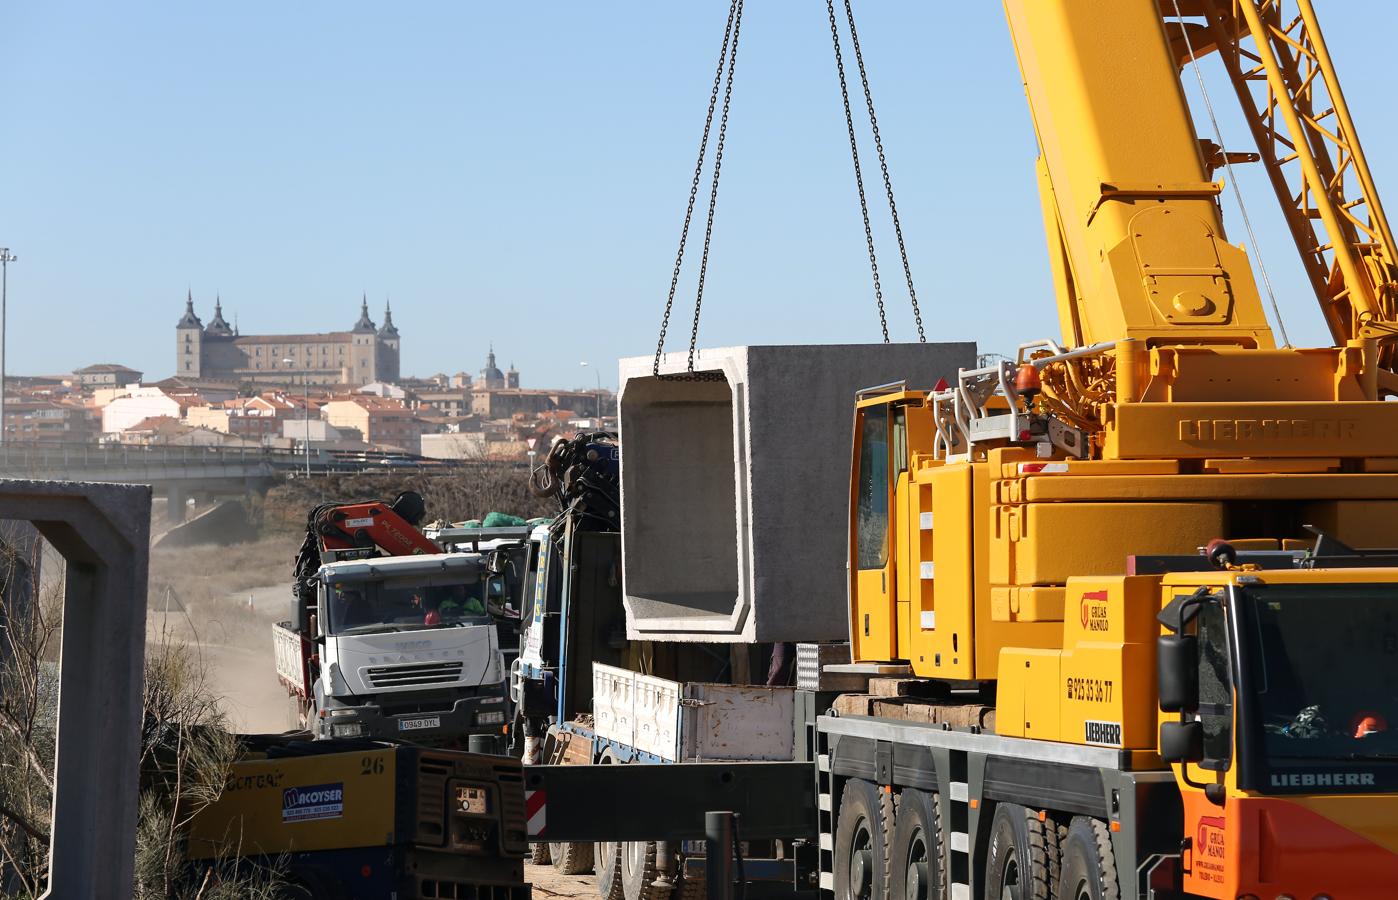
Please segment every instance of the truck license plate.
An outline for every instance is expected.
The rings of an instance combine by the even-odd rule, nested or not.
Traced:
[[[424,717],[399,720],[399,731],[420,730],[440,727],[440,716],[432,716],[430,717]]]

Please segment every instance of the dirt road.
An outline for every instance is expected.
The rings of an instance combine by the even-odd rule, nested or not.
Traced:
[[[551,865],[525,865],[525,879],[532,885],[534,896],[538,898],[579,898],[590,900],[598,896],[595,875],[560,875]]]
[[[282,584],[244,589],[211,602],[194,603],[186,610],[174,599],[168,609],[156,598],[148,622],[148,643],[166,639],[187,645],[202,665],[209,688],[219,695],[233,730],[246,733],[277,733],[290,728],[290,701],[276,677],[270,625],[287,614],[291,585]]]

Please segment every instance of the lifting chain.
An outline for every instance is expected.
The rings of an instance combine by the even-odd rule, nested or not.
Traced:
[[[679,280],[688,236],[701,179],[721,83],[723,87],[723,99],[714,159],[714,164],[688,356],[687,378],[696,378],[694,366],[701,309],[709,256],[734,77],[744,0],[731,0],[719,60],[712,87],[677,253],[653,365],[653,374],[659,376],[666,335]]]
[[[888,326],[858,147],[833,0],[827,0],[827,9],[853,163],[882,334],[885,344],[890,341]],[[907,285],[919,341],[925,343],[926,339],[887,163],[852,9],[851,0],[844,0],[845,11],[881,171]]]

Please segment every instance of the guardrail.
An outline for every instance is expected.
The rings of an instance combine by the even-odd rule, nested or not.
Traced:
[[[197,477],[201,472],[213,477],[266,477],[304,472],[306,465],[306,451],[258,447],[203,447],[52,442],[10,442],[0,445],[0,476],[49,477],[70,478],[85,476],[98,480],[108,473],[140,473],[148,477],[133,480]],[[439,460],[381,451],[339,451],[311,449],[310,468],[312,475],[376,471],[425,471],[525,464],[494,461]]]

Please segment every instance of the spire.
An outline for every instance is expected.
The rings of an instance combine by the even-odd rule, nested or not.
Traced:
[[[183,316],[177,324],[177,328],[183,329],[190,328],[203,328],[202,323],[194,311],[192,297],[192,288],[187,293],[186,307]]]
[[[221,296],[216,293],[215,315],[205,330],[207,335],[214,336],[232,336],[234,331],[223,318],[221,308]]]
[[[392,338],[396,338],[400,335],[392,320],[391,309],[390,303],[386,297],[384,319],[383,324],[378,331],[379,337]]]
[[[367,292],[362,295],[361,310],[360,316],[352,330],[355,333],[372,333],[377,329],[370,318],[367,303]]]

